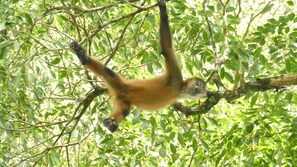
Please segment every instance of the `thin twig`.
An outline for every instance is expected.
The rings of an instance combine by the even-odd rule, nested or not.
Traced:
[[[128,22],[124,28],[118,41],[114,49],[113,49],[111,54],[105,62],[105,66],[107,65],[114,56],[117,50],[118,50],[121,43],[123,39],[124,35],[125,34],[128,27],[133,19],[135,15],[132,15],[129,20]]]
[[[249,21],[245,32],[242,38],[243,39],[245,39],[248,34],[249,30],[250,27],[253,21],[262,13],[266,6],[270,4],[273,0],[271,1],[269,1],[258,13],[254,15],[255,14],[251,14],[251,16],[250,21]]]

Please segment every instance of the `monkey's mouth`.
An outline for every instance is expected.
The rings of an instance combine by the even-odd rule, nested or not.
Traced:
[[[117,130],[118,126],[114,119],[112,118],[107,118],[103,120],[103,124],[106,128],[112,132],[115,132]]]
[[[202,90],[199,88],[195,88],[190,94],[192,95],[190,96],[196,97],[203,98],[207,97],[207,91],[206,90]]]
[[[215,93],[211,91],[207,91],[207,97],[209,97],[215,94]]]

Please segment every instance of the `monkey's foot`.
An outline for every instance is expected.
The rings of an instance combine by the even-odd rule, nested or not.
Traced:
[[[115,132],[117,130],[118,126],[114,119],[115,118],[107,118],[103,120],[103,125],[112,132]]]

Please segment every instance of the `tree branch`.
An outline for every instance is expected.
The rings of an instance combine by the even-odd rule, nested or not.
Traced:
[[[278,89],[282,88],[286,86],[295,85],[297,85],[297,74],[287,74],[283,75],[269,78],[257,79],[254,80],[246,83],[237,89],[231,90],[227,90],[224,92],[216,92],[205,100],[202,104],[197,107],[193,108],[194,107],[183,106],[182,103],[175,103],[172,105],[174,109],[179,111],[187,115],[187,116],[191,115],[195,115],[207,113],[210,109],[216,105],[221,99],[225,99],[228,103],[245,95],[250,92],[260,92],[269,90],[274,89]]]
[[[31,155],[27,157],[23,157],[19,162],[11,166],[18,166],[23,163],[23,162],[28,161],[34,158],[37,158],[36,162],[35,160],[33,166],[36,166],[38,163],[43,157],[46,154],[53,148],[59,147],[61,146],[57,145],[59,141],[61,141],[62,136],[63,136],[66,134],[71,135],[71,133],[73,130],[77,125],[77,123],[90,105],[93,100],[98,96],[108,91],[107,90],[107,89],[102,88],[98,88],[96,89],[95,89],[87,95],[86,95],[85,99],[81,102],[75,110],[75,111],[72,115],[71,119],[68,120],[66,124],[61,131],[61,132],[53,137],[49,138],[51,139],[55,137],[56,137],[53,143],[41,151],[35,154]],[[66,128],[67,129],[73,121],[76,121],[70,132],[67,132]],[[78,112],[81,106],[83,107],[79,114]],[[69,139],[67,145],[69,146]]]
[[[265,7],[271,3],[273,1],[269,1],[257,14],[251,14],[251,17],[246,29],[246,30],[242,38],[243,39],[245,39],[249,32],[250,27],[253,21],[264,11]]]
[[[144,7],[133,12],[119,17],[113,19],[109,21],[102,24],[101,24],[93,30],[91,31],[89,36],[81,41],[80,42],[79,44],[81,44],[85,42],[87,40],[94,37],[95,35],[105,27],[118,21],[128,18],[133,17],[137,14],[147,10],[149,10],[153,8],[158,5],[157,3],[149,6]]]

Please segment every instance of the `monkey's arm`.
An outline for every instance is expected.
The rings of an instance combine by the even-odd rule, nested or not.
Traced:
[[[162,53],[165,59],[166,68],[166,72],[168,76],[168,85],[175,86],[179,89],[180,85],[183,81],[181,70],[172,45],[172,38],[169,25],[168,17],[167,13],[165,0],[158,0],[160,13],[160,41],[161,45]]]
[[[159,0],[158,3],[159,3],[160,15],[160,22],[161,20],[160,27],[160,41],[162,50],[162,54],[163,54],[167,55],[169,50],[173,50],[172,43],[172,39],[169,24],[168,17],[167,13],[165,0]]]
[[[88,55],[87,55],[85,50],[80,46],[79,46],[77,42],[74,41],[69,44],[70,47],[75,53],[79,59],[81,63],[82,64],[84,65],[88,63],[89,58]]]

